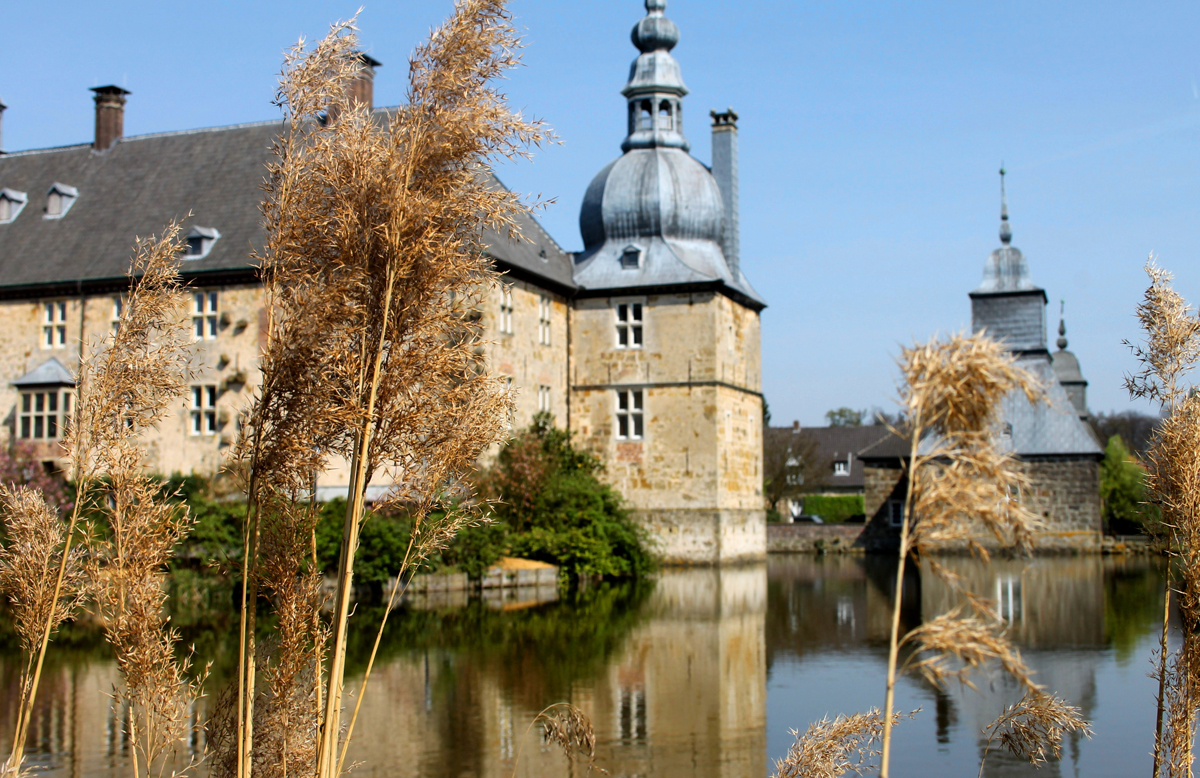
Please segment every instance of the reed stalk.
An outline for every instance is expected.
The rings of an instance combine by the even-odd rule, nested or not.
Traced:
[[[380,478],[390,489],[374,509],[401,507],[412,517],[412,540],[397,585],[436,548],[444,547],[459,529],[479,519],[464,478],[484,449],[504,438],[512,398],[484,363],[478,309],[497,286],[483,234],[520,240],[515,218],[528,207],[491,178],[489,159],[522,156],[549,137],[541,125],[513,114],[491,82],[517,63],[519,43],[501,0],[459,0],[450,19],[412,56],[406,105],[373,113],[348,98],[348,87],[362,67],[353,22],[340,23],[310,50],[301,42],[287,56],[277,100],[286,117],[269,171],[263,210],[268,243],[258,257],[270,321],[260,360],[262,382],[248,412],[237,456],[248,465],[248,499],[255,508],[246,525],[238,689],[227,719],[215,717],[209,729],[220,754],[212,766],[215,777],[284,773],[331,777],[342,772],[352,727],[342,736],[343,688],[358,536],[367,515],[367,490]],[[349,483],[330,627],[320,621],[320,577],[312,547],[315,524],[314,475],[338,460],[348,465]],[[269,596],[281,620],[276,642],[293,648],[270,657],[253,643],[254,608],[259,596]],[[304,656],[303,672],[281,655]]]
[[[1157,695],[1153,775],[1174,778],[1192,774],[1197,704],[1200,699],[1200,400],[1186,379],[1200,360],[1200,317],[1172,287],[1172,275],[1157,265],[1152,256],[1144,268],[1151,282],[1136,312],[1145,335],[1142,344],[1127,343],[1141,367],[1136,373],[1126,376],[1125,385],[1132,398],[1146,399],[1158,404],[1164,416],[1146,454],[1148,492],[1161,509],[1168,556],[1178,563],[1166,565],[1163,628],[1160,636]],[[1169,649],[1169,619],[1172,590],[1182,624],[1180,649],[1172,654]]]

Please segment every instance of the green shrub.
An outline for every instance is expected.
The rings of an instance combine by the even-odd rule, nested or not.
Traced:
[[[609,577],[641,576],[655,567],[642,529],[632,520],[619,494],[598,478],[604,467],[596,457],[571,445],[570,433],[554,428],[549,414],[539,414],[532,425],[514,438],[500,454],[495,465],[482,475],[483,491],[497,501],[493,516],[507,532],[506,542],[509,553],[558,565],[570,576]],[[456,541],[449,554],[461,553],[462,546]],[[496,551],[500,544],[493,542],[488,551]]]
[[[804,513],[819,515],[827,523],[842,523],[851,517],[864,514],[865,510],[863,494],[848,494],[846,495],[808,495],[804,497]]]
[[[1156,506],[1145,504],[1145,471],[1130,454],[1121,436],[1113,435],[1109,439],[1105,449],[1105,456],[1100,466],[1100,490],[1107,529],[1117,534],[1138,534],[1158,523],[1159,514]]]

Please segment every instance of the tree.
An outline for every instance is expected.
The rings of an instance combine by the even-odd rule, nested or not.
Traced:
[[[1130,453],[1120,435],[1114,435],[1109,438],[1100,468],[1100,490],[1106,523],[1110,530],[1125,534],[1137,533],[1150,517],[1151,507],[1145,504],[1145,470]]]
[[[1129,411],[1109,413],[1096,413],[1090,421],[1102,440],[1111,441],[1112,436],[1119,436],[1127,450],[1139,458],[1148,450],[1150,441],[1161,421],[1158,416]]]
[[[820,456],[816,441],[800,428],[780,428],[764,427],[763,434],[764,449],[763,454],[764,494],[770,506],[775,507],[782,501],[813,491],[823,484],[832,466],[830,458]]]
[[[846,426],[855,427],[862,426],[863,420],[866,415],[866,411],[853,409],[846,407],[841,407],[827,412],[825,416],[829,426]]]

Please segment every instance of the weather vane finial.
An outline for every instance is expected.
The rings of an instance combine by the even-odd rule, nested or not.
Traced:
[[[1002,163],[999,173],[1001,178],[1001,217],[1000,238],[1002,243],[1006,246],[1011,243],[1011,229],[1007,209],[1005,185],[1005,179],[1006,171]]]

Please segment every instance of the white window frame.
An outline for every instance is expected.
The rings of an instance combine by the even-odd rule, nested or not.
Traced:
[[[615,339],[616,347],[620,349],[642,349],[645,341],[645,314],[646,306],[643,298],[617,301],[613,306],[615,325]]]
[[[197,260],[205,258],[210,252],[214,244],[222,235],[214,228],[195,226],[185,235],[185,244],[182,256],[184,260]]]
[[[0,189],[0,224],[5,224],[13,222],[19,215],[27,203],[28,197],[26,193],[6,188]]]
[[[546,385],[538,385],[538,412],[551,412],[551,387]]]
[[[550,296],[545,295],[539,295],[539,315],[538,344],[547,346],[551,345],[551,314],[552,308]]]
[[[217,407],[218,387],[213,384],[197,384],[191,386],[191,403],[189,419],[189,433],[193,436],[211,436],[217,434]]]
[[[69,211],[78,197],[78,190],[74,187],[56,182],[47,190],[47,201],[44,219],[62,219]],[[52,209],[52,205],[58,206]]]
[[[617,440],[643,440],[645,436],[644,405],[645,393],[643,389],[617,389],[616,394],[615,417],[615,432]]]
[[[126,301],[124,295],[116,295],[111,298],[113,306],[111,324],[111,332],[115,335],[119,332],[120,326],[120,321],[123,314]]]
[[[503,285],[501,291],[499,326],[500,333],[512,335],[514,331],[513,326],[513,311],[514,313],[512,285]]]
[[[835,460],[833,463],[833,475],[836,477],[846,477],[850,475],[851,466],[849,460]]]
[[[17,438],[24,440],[59,440],[64,436],[69,426],[72,408],[73,388],[42,387],[44,388],[21,390],[18,407]]]
[[[219,290],[198,290],[193,293],[192,318],[193,340],[215,340],[219,333]]]
[[[42,302],[42,327],[41,348],[46,349],[57,349],[66,348],[67,342],[68,300],[52,300]]]

